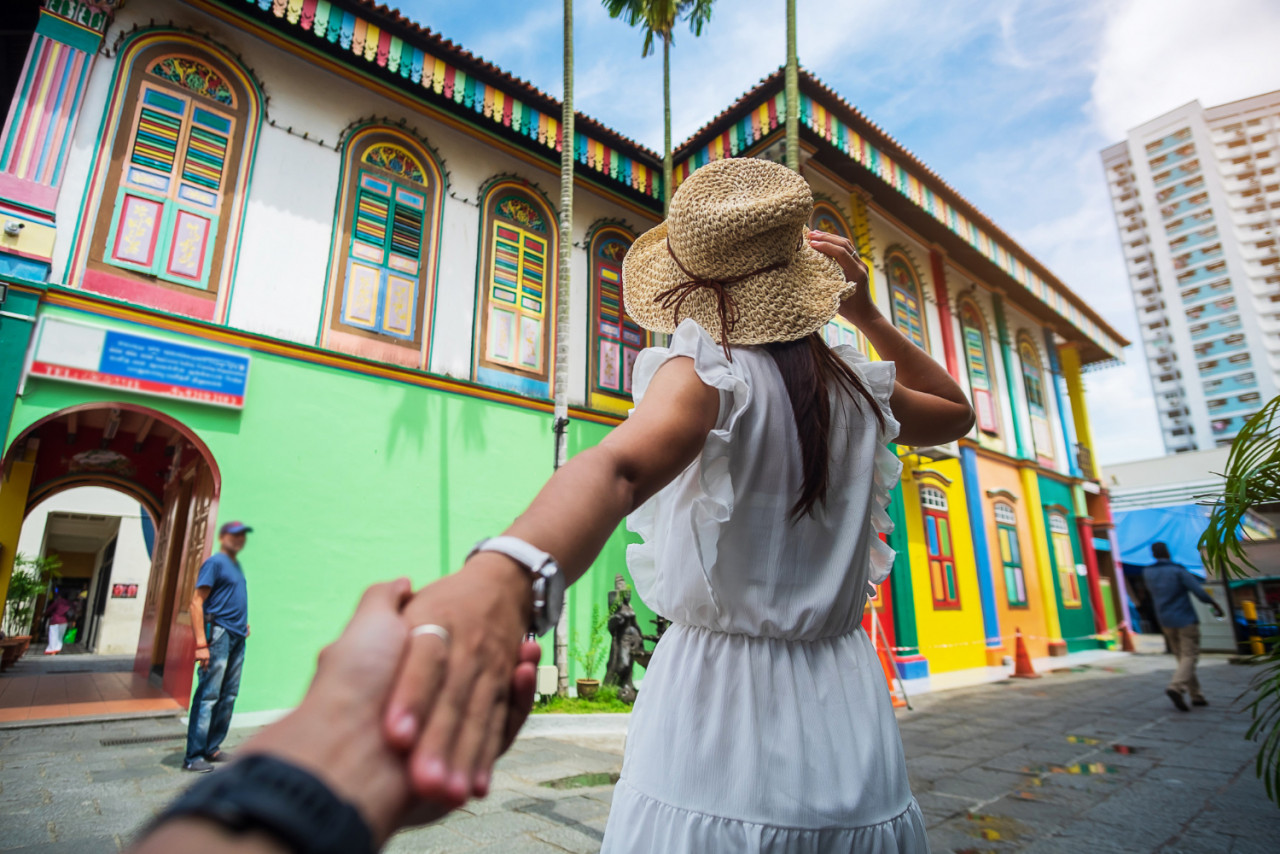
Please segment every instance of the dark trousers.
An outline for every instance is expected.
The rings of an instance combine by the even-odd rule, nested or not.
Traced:
[[[223,627],[214,625],[209,632],[208,648],[210,656],[207,665],[199,670],[198,683],[189,712],[189,726],[185,761],[189,762],[214,755],[227,734],[239,686],[245,651],[245,639],[227,631]]]

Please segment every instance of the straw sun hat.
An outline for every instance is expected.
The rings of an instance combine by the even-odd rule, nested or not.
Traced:
[[[753,158],[731,158],[706,165],[690,175],[673,195],[667,220],[637,238],[622,263],[626,312],[646,330],[673,333],[681,320],[691,317],[728,350],[728,345],[750,345],[797,340],[822,328],[836,313],[842,300],[852,289],[836,261],[812,248],[805,237],[814,202],[809,186],[799,174],[779,164]]]

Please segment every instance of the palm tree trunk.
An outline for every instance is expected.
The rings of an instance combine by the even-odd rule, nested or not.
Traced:
[[[796,43],[796,0],[786,0],[786,30],[787,50],[785,74],[785,95],[786,105],[785,128],[785,154],[787,167],[799,172],[799,123],[798,61]]]
[[[554,405],[555,469],[559,468],[566,460],[568,415],[567,403],[569,355],[570,283],[573,244],[572,236],[575,141],[573,95],[573,0],[564,0],[563,66],[564,88],[562,115],[559,238],[559,264],[556,295],[556,339],[554,370]],[[562,607],[554,638],[554,657],[558,675],[558,694],[566,697],[568,690],[568,608]]]
[[[669,212],[670,200],[673,190],[673,170],[671,114],[670,73],[669,50],[670,46],[670,37],[668,33],[663,38],[663,85],[664,107],[664,139],[663,184],[664,216]]]

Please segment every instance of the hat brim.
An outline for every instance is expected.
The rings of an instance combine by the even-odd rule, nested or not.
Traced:
[[[752,345],[797,340],[821,329],[835,316],[843,299],[853,290],[836,260],[810,247],[806,236],[788,263],[779,269],[760,273],[726,286],[726,293],[733,299],[739,316],[728,335],[729,344]],[[680,307],[678,317],[672,308],[660,306],[656,300],[663,292],[689,280],[669,253],[667,242],[667,225],[665,221],[637,238],[623,261],[623,291],[627,314],[643,327],[651,331],[672,334],[682,319],[691,318],[722,344],[718,298],[709,287],[692,291]]]

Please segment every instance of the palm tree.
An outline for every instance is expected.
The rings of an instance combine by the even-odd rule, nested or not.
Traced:
[[[694,35],[699,37],[703,27],[710,19],[713,0],[602,0],[611,17],[624,19],[629,26],[643,25],[645,36],[642,49],[642,57],[647,57],[653,52],[655,39],[661,39],[663,48],[664,148],[663,175],[664,214],[669,207],[673,178],[671,122],[670,69],[669,51],[673,41],[673,31],[679,19],[687,20]]]
[[[554,394],[553,429],[555,440],[554,466],[557,470],[566,460],[568,415],[567,405],[570,322],[570,281],[573,244],[572,232],[575,137],[575,116],[573,102],[573,0],[564,0],[563,25],[563,85],[561,162],[556,327],[556,348],[553,372]],[[566,697],[568,689],[568,610],[562,603],[561,614],[554,636],[554,659],[558,674],[557,694]]]
[[[799,172],[799,123],[798,59],[796,44],[796,0],[786,0],[786,36],[785,97],[786,104],[785,125],[785,153],[786,167]]]
[[[1280,397],[1276,397],[1249,419],[1232,442],[1226,466],[1223,494],[1214,502],[1209,523],[1199,543],[1205,555],[1206,566],[1229,585],[1231,575],[1243,576],[1256,569],[1249,558],[1238,534],[1248,511],[1259,508],[1273,508],[1280,503]],[[1272,637],[1269,650],[1255,659],[1263,667],[1249,685],[1255,696],[1248,705],[1253,721],[1246,736],[1261,743],[1255,771],[1264,781],[1268,796],[1280,805],[1280,643]]]

